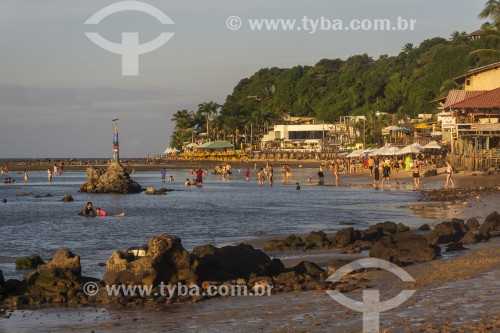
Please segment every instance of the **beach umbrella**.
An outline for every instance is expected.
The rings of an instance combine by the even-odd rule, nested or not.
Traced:
[[[423,151],[425,148],[421,145],[415,142],[416,143],[411,144],[411,146],[416,148],[420,151]]]
[[[401,127],[393,125],[389,126],[385,128],[384,129],[384,130],[389,131],[398,131],[402,128]]]
[[[178,151],[175,147],[173,148],[169,147],[163,152],[166,154],[170,154],[179,152],[179,149]]]
[[[412,145],[410,145],[401,149],[399,152],[400,155],[411,154],[416,154],[422,152],[418,148]]]
[[[369,152],[369,156],[382,155],[383,155],[383,154],[387,149],[388,148],[384,146],[384,147],[379,148],[375,150],[370,153]]]
[[[424,146],[424,149],[440,149],[442,148],[436,141],[432,141],[430,142]]]
[[[398,155],[400,151],[400,149],[396,147],[391,147],[386,149],[379,155],[388,156]]]

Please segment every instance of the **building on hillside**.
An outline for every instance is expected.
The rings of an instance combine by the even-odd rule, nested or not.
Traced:
[[[500,87],[447,106],[449,111],[453,114],[456,123],[450,126],[451,141],[451,153],[450,157],[453,163],[471,171],[484,170],[493,166],[499,166],[500,156]]]
[[[354,143],[360,136],[359,132],[353,124],[348,122],[332,123],[330,124],[288,124],[274,125],[273,129],[263,136],[261,140],[261,150],[267,150],[271,149],[292,150],[325,151],[335,152],[341,150]]]
[[[480,30],[477,30],[473,32],[468,34],[465,36],[465,40],[471,41],[479,39],[484,35],[484,31]]]
[[[471,70],[466,73],[466,74],[453,78],[454,82],[462,86],[465,91],[493,90],[499,86],[500,82],[500,62],[499,62]]]

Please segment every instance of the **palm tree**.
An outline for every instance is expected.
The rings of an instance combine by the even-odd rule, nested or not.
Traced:
[[[195,115],[193,111],[189,111],[185,109],[177,111],[172,117],[171,121],[175,122],[175,130],[171,138],[171,144],[174,146],[181,146],[185,141],[189,140],[190,131],[192,131],[194,126],[194,119]]]
[[[414,43],[407,43],[402,49],[402,50],[404,53],[408,53],[413,50],[414,45],[412,44]]]
[[[497,27],[499,23],[500,25],[500,0],[487,0],[487,1],[484,8],[479,15],[479,18],[484,19],[486,19],[491,18],[493,21],[493,25]]]
[[[210,121],[213,117],[217,115],[218,111],[218,109],[222,106],[217,103],[213,101],[209,101],[211,102],[206,102],[199,104],[198,108],[199,106],[198,112],[199,114],[204,116],[206,120],[206,126],[207,140],[209,139],[210,135],[210,129],[209,127]]]
[[[367,140],[378,145],[382,145],[383,143],[382,129],[388,125],[389,125],[389,118],[382,114],[377,114],[377,111],[373,110],[367,113],[366,117],[366,121],[365,128]]]

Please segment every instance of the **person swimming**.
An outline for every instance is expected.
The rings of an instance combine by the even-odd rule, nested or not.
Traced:
[[[87,217],[95,217],[96,215],[95,211],[94,211],[92,202],[87,202],[86,206],[79,212],[79,216],[80,215]]]
[[[103,217],[107,216],[107,212],[104,210],[98,207],[97,207],[95,211],[96,217]]]
[[[186,178],[184,185],[189,187],[190,185],[191,187],[191,183],[189,179],[190,178]]]

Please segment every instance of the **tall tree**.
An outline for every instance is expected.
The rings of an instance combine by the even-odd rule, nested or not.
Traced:
[[[211,136],[210,135],[210,122],[218,113],[218,109],[222,106],[217,103],[213,101],[209,101],[211,102],[206,102],[199,104],[198,113],[201,115],[203,115],[206,121],[206,126],[207,140],[209,140]]]
[[[176,147],[182,148],[183,143],[188,141],[193,134],[192,132],[195,125],[195,121],[194,120],[195,116],[195,112],[184,109],[178,111],[172,116],[171,121],[175,122],[175,129],[172,135],[171,140],[171,146]]]
[[[500,23],[500,0],[487,0],[484,8],[479,15],[479,18],[484,19],[492,19],[494,25],[498,27]]]

